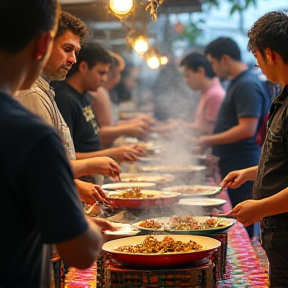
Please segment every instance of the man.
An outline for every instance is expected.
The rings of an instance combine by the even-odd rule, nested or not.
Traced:
[[[288,237],[288,166],[288,125],[288,116],[287,112],[288,106],[287,90],[288,80],[288,18],[287,11],[277,11],[267,13],[255,22],[248,34],[249,40],[248,46],[254,55],[259,66],[270,82],[275,83],[280,83],[282,90],[280,94],[273,100],[268,121],[268,125],[267,136],[263,146],[262,154],[258,166],[253,167],[246,169],[232,172],[224,178],[222,185],[234,188],[238,187],[246,181],[250,180],[254,181],[254,189],[253,198],[256,200],[248,200],[237,205],[229,214],[235,217],[246,226],[261,220],[261,232],[262,244],[267,254],[270,265],[270,273],[269,275],[271,288],[281,288],[288,287],[288,249],[287,245]]]
[[[98,44],[85,43],[77,56],[77,63],[73,65],[67,76],[66,83],[61,83],[60,87],[56,89],[55,100],[66,122],[70,129],[75,147],[77,160],[89,157],[102,156],[108,156],[119,162],[126,161],[133,162],[137,160],[138,151],[132,147],[128,146],[100,150],[101,146],[99,128],[91,107],[91,96],[87,91],[96,91],[107,79],[107,75],[111,62],[111,58],[108,52]]]
[[[54,130],[43,122],[40,118],[31,113],[10,96],[19,89],[28,89],[38,76],[50,53],[52,41],[55,35],[56,27],[55,22],[56,0],[14,0],[0,0],[0,28],[1,32],[0,55],[0,153],[1,210],[0,285],[2,287],[12,287],[35,288],[50,287],[49,271],[51,270],[48,246],[46,244],[55,243],[60,256],[70,265],[83,269],[90,266],[101,251],[102,238],[100,229],[88,219],[85,219],[73,180],[73,175],[62,144]]]
[[[205,56],[199,53],[194,52],[188,55],[181,61],[180,66],[183,66],[183,71],[186,83],[193,91],[200,91],[201,93],[200,101],[197,108],[194,122],[187,126],[196,132],[197,132],[201,135],[208,135],[212,134],[217,116],[222,102],[225,95],[225,91],[224,91],[218,78],[216,77],[214,72],[210,63]]]
[[[222,179],[230,172],[236,169],[241,169],[252,166],[257,164],[259,160],[261,147],[256,143],[256,136],[263,119],[267,113],[269,106],[269,102],[263,86],[258,77],[251,72],[245,63],[241,62],[241,54],[238,46],[231,38],[221,37],[209,43],[204,52],[211,63],[214,71],[218,77],[225,79],[232,79],[227,91],[227,93],[222,103],[216,123],[213,135],[199,137],[199,144],[205,146],[212,146],[212,154],[220,158],[219,168]],[[228,193],[233,207],[244,200],[252,198],[252,189],[253,183],[250,181],[236,189],[228,188]],[[246,227],[250,237],[253,237],[254,226]]]
[[[132,137],[141,138],[145,138],[147,135],[149,126],[147,122],[149,122],[149,117],[144,117],[132,119],[129,121],[118,121],[118,113],[117,104],[113,103],[110,99],[111,95],[113,98],[113,90],[120,81],[121,77],[121,71],[124,69],[125,63],[121,56],[111,51],[108,52],[112,58],[112,63],[107,74],[107,81],[100,87],[95,91],[89,91],[90,95],[92,96],[91,101],[91,106],[97,122],[100,128],[101,142],[101,147],[106,147],[111,145],[115,139],[123,135]],[[112,117],[111,113],[113,109],[114,114]]]
[[[76,55],[80,49],[80,43],[84,40],[87,35],[87,27],[80,19],[66,12],[62,12],[59,19],[58,29],[52,49],[52,52],[42,73],[37,79],[30,89],[19,92],[15,97],[18,101],[32,112],[38,115],[55,128],[64,145],[68,159],[69,159],[74,171],[74,177],[77,178],[84,175],[95,173],[100,173],[115,178],[120,173],[120,169],[118,165],[114,160],[107,157],[102,157],[76,160],[75,151],[69,129],[59,111],[54,98],[54,90],[50,85],[50,81],[55,80],[61,80],[65,79],[67,73],[71,67],[76,61]],[[82,200],[89,204],[93,204],[96,199],[102,202],[106,202],[107,196],[102,192],[100,188],[77,179],[76,184]]]

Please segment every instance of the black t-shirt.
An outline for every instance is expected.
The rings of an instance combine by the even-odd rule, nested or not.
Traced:
[[[237,125],[238,125],[238,118],[245,117],[255,117],[259,118],[257,130],[259,129],[263,119],[269,110],[270,98],[264,89],[263,85],[256,75],[249,70],[246,70],[238,75],[235,79],[232,80],[229,86],[225,97],[220,108],[217,120],[215,125],[214,134],[217,134],[228,130]],[[215,145],[213,148],[213,154],[220,157],[220,163],[219,163],[221,174],[226,174],[232,171],[232,170],[246,168],[255,165],[257,165],[260,157],[261,148],[256,142],[257,131],[254,136],[235,143],[220,145]]]
[[[0,198],[1,227],[0,246],[0,287],[20,287],[39,288],[44,243],[58,243],[72,239],[81,234],[88,228],[84,217],[80,201],[74,184],[72,171],[61,142],[55,131],[47,125],[38,117],[32,114],[8,95],[0,93]],[[48,260],[45,265],[50,265]]]
[[[70,130],[71,134],[74,144],[76,152],[80,152],[84,153],[88,152],[92,152],[100,150],[100,130],[91,106],[91,96],[87,91],[85,94],[81,94],[68,84],[65,82],[61,83],[60,87],[56,89],[55,94],[55,100],[60,111]]]

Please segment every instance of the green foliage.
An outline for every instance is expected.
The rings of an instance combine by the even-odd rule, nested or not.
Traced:
[[[240,12],[244,11],[253,5],[254,6],[256,6],[257,2],[257,0],[225,0],[227,1],[231,4],[230,13],[230,15],[232,15],[236,12]],[[209,11],[212,7],[219,7],[220,3],[220,1],[224,1],[222,0],[207,0],[207,5]]]

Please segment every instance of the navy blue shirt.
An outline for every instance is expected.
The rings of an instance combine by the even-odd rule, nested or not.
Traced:
[[[56,243],[68,241],[82,234],[87,228],[87,223],[84,217],[80,201],[74,185],[73,174],[62,144],[55,131],[40,118],[31,113],[8,95],[0,93],[0,186],[0,206],[1,229],[0,244],[0,287],[10,287],[39,288],[42,263],[42,253],[45,243]],[[50,267],[49,257],[44,265]]]
[[[259,118],[257,130],[258,131],[263,119],[269,110],[270,99],[265,90],[263,84],[250,70],[246,70],[238,75],[235,79],[232,80],[229,86],[225,97],[220,108],[217,120],[215,125],[214,134],[217,134],[228,130],[239,124],[238,123],[238,118],[245,117],[254,117]],[[246,168],[258,164],[261,149],[256,142],[256,132],[254,136],[235,143],[220,145],[215,145],[212,150],[214,155],[220,157],[219,167],[220,167],[221,176],[223,177],[232,170]]]
[[[74,144],[76,152],[80,152],[85,153],[90,152],[99,151],[101,147],[100,140],[100,130],[91,106],[91,95],[87,92],[82,94],[75,90],[75,89],[65,82],[64,82],[55,90],[55,100],[60,111],[70,130],[71,134]]]

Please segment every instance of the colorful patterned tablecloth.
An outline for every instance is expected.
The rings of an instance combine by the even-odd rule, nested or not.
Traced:
[[[268,288],[268,272],[263,269],[261,262],[257,254],[251,244],[247,233],[244,227],[240,223],[236,223],[228,232],[228,241],[226,265],[226,272],[222,280],[217,283],[217,288]],[[66,283],[65,288],[92,288],[99,287],[99,281],[96,285],[96,274],[95,263],[90,269],[80,270],[72,268],[66,276]]]
[[[223,280],[218,283],[218,288],[264,288],[268,287],[268,272],[264,270],[262,266],[259,258],[251,244],[249,237],[244,227],[240,223],[236,223],[233,228],[230,229],[228,233],[227,262],[226,260],[226,273]]]

